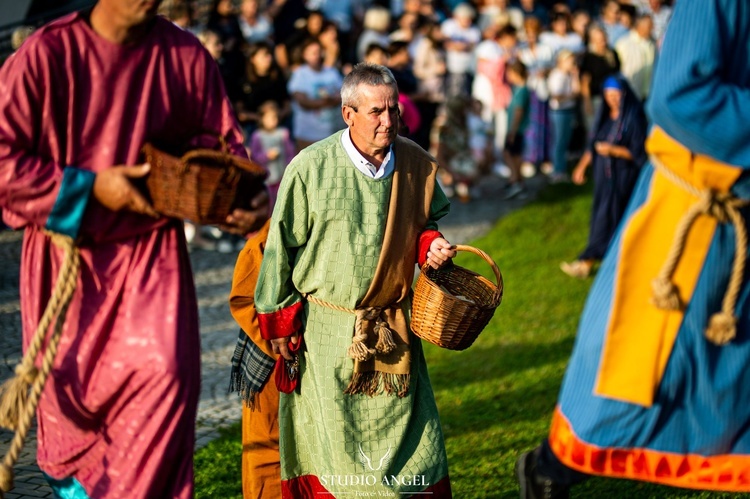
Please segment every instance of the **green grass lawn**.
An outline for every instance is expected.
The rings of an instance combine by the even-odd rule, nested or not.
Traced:
[[[426,345],[426,356],[444,430],[454,496],[458,499],[502,498],[518,497],[514,473],[515,460],[521,451],[534,447],[545,437],[567,361],[572,349],[577,322],[591,282],[568,278],[557,268],[560,261],[574,258],[585,247],[591,199],[590,191],[572,186],[559,185],[547,188],[535,202],[501,219],[490,233],[471,244],[489,253],[503,272],[505,283],[504,299],[491,322],[473,346],[461,353]],[[241,433],[238,424],[196,454],[196,498],[222,498],[241,497],[240,475]],[[687,498],[748,497],[744,495],[696,492],[628,481],[594,478],[572,490],[572,497],[613,498]],[[474,254],[462,253],[456,259],[457,264],[493,277],[489,266]]]

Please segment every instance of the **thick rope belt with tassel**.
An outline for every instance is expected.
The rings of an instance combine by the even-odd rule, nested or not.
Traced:
[[[347,352],[349,357],[360,362],[364,362],[370,359],[377,353],[387,354],[393,351],[396,346],[393,337],[393,331],[389,328],[384,312],[388,307],[365,307],[358,309],[350,309],[333,304],[310,295],[304,295],[309,302],[335,310],[347,313],[355,314],[356,318],[352,343],[348,348]],[[374,331],[379,337],[374,349],[367,347],[368,334],[363,326],[363,321],[375,321]]]
[[[735,338],[737,318],[734,314],[738,295],[742,281],[747,251],[747,230],[739,208],[748,205],[750,201],[737,198],[731,193],[718,193],[710,189],[700,190],[671,170],[656,158],[652,156],[651,161],[655,169],[676,185],[698,198],[697,202],[690,207],[678,224],[671,248],[658,276],[652,282],[653,295],[652,302],[657,308],[664,310],[681,310],[685,304],[681,303],[677,287],[672,280],[673,275],[681,258],[690,229],[699,216],[704,215],[716,218],[719,223],[732,223],[736,233],[736,246],[731,276],[723,298],[721,311],[713,314],[704,333],[707,339],[717,345],[723,345]]]
[[[64,259],[58,275],[54,290],[30,344],[22,360],[15,368],[16,376],[5,382],[0,388],[0,426],[16,431],[10,446],[0,465],[0,499],[13,488],[13,467],[16,463],[23,447],[47,379],[53,366],[67,311],[76,288],[80,264],[78,249],[70,237],[58,234],[51,234],[51,242],[64,250]],[[35,361],[43,346],[48,330],[54,318],[54,328],[43,354],[41,370],[36,369]]]

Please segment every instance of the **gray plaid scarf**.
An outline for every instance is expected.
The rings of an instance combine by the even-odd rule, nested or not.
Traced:
[[[240,329],[236,347],[232,359],[229,393],[238,392],[244,403],[250,408],[254,408],[255,395],[259,393],[270,377],[275,365],[276,361],[265,353],[254,343],[244,331]]]

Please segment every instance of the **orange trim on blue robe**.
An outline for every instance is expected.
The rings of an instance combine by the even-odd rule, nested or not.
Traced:
[[[606,448],[597,446],[584,441],[577,436],[568,420],[558,406],[554,412],[549,437],[549,443],[555,455],[565,466],[587,474],[644,481],[683,488],[738,492],[750,492],[750,455],[729,454],[708,456],[662,452],[645,448]]]

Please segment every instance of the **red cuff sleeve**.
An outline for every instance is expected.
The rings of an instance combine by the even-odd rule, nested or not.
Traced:
[[[261,335],[265,340],[270,340],[288,337],[301,330],[302,325],[299,316],[303,309],[304,303],[301,301],[275,312],[264,314],[258,314],[258,319]]]
[[[429,250],[431,243],[436,239],[443,236],[439,231],[431,230],[425,230],[420,234],[418,244],[416,259],[417,262],[420,267],[426,262],[427,258],[427,254]]]

